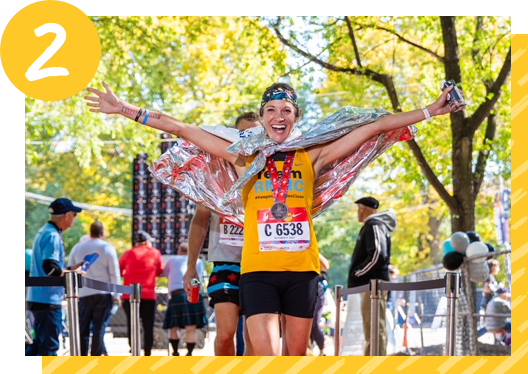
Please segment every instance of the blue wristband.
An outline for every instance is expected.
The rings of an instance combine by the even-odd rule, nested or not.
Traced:
[[[143,121],[142,124],[145,125],[148,119],[149,116],[149,112],[146,108],[145,111],[145,116]]]

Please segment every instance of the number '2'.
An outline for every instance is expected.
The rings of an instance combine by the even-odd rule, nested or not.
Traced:
[[[39,37],[50,32],[56,34],[56,37],[50,46],[46,49],[42,55],[38,57],[25,73],[25,76],[30,82],[52,76],[65,76],[69,75],[69,71],[65,68],[59,67],[52,67],[39,70],[57,51],[64,43],[66,38],[66,33],[63,27],[58,24],[52,23],[48,23],[39,27],[34,30],[36,36]]]

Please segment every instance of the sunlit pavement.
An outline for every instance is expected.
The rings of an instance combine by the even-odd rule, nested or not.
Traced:
[[[112,333],[110,332],[105,334],[105,343],[109,356],[131,356],[130,349],[127,338],[114,338]],[[195,348],[193,351],[193,356],[214,356],[214,345],[215,331],[209,331],[205,339],[205,344],[203,349],[199,349]],[[328,338],[324,352],[328,356],[334,356],[334,349],[333,338]],[[62,341],[58,352],[58,356],[66,356],[70,355],[69,348],[69,341],[66,337],[66,347],[64,347]],[[168,349],[152,349],[152,356],[168,356],[169,354]],[[185,356],[187,352],[187,348],[180,348],[179,352],[181,356]],[[313,355],[318,356],[320,351],[316,347],[313,351]],[[144,354],[142,350],[140,354]],[[172,354],[172,348],[171,350],[171,356]]]

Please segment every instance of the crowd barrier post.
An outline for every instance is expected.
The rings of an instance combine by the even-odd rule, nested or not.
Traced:
[[[447,314],[446,349],[446,356],[455,356],[456,336],[456,320],[457,300],[459,296],[460,280],[460,274],[455,272],[447,272],[445,276],[446,287],[447,309],[448,316]]]
[[[131,333],[131,346],[132,356],[140,356],[140,318],[139,311],[140,303],[141,287],[139,283],[134,283],[130,285],[134,288],[132,295],[130,295],[131,323],[130,329]]]
[[[78,289],[81,282],[81,274],[73,271],[66,271],[64,274],[65,278],[67,307],[69,330],[70,352],[70,356],[81,356],[80,347],[80,329],[79,325],[78,296]]]
[[[370,295],[371,303],[370,336],[370,356],[379,356],[379,339],[378,335],[379,317],[379,304],[380,292],[378,287],[379,281],[378,279],[370,279]]]
[[[340,322],[341,316],[340,318],[341,310],[341,297],[340,293],[343,288],[344,287],[340,285],[336,285],[335,288],[336,310],[335,322],[334,327],[334,342],[335,356],[339,356],[340,342]]]

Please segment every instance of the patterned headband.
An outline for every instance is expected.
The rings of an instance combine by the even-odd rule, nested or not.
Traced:
[[[272,100],[284,100],[293,104],[295,108],[298,108],[297,95],[292,91],[281,88],[271,89],[265,92],[263,95],[261,103],[261,108],[268,102]]]

